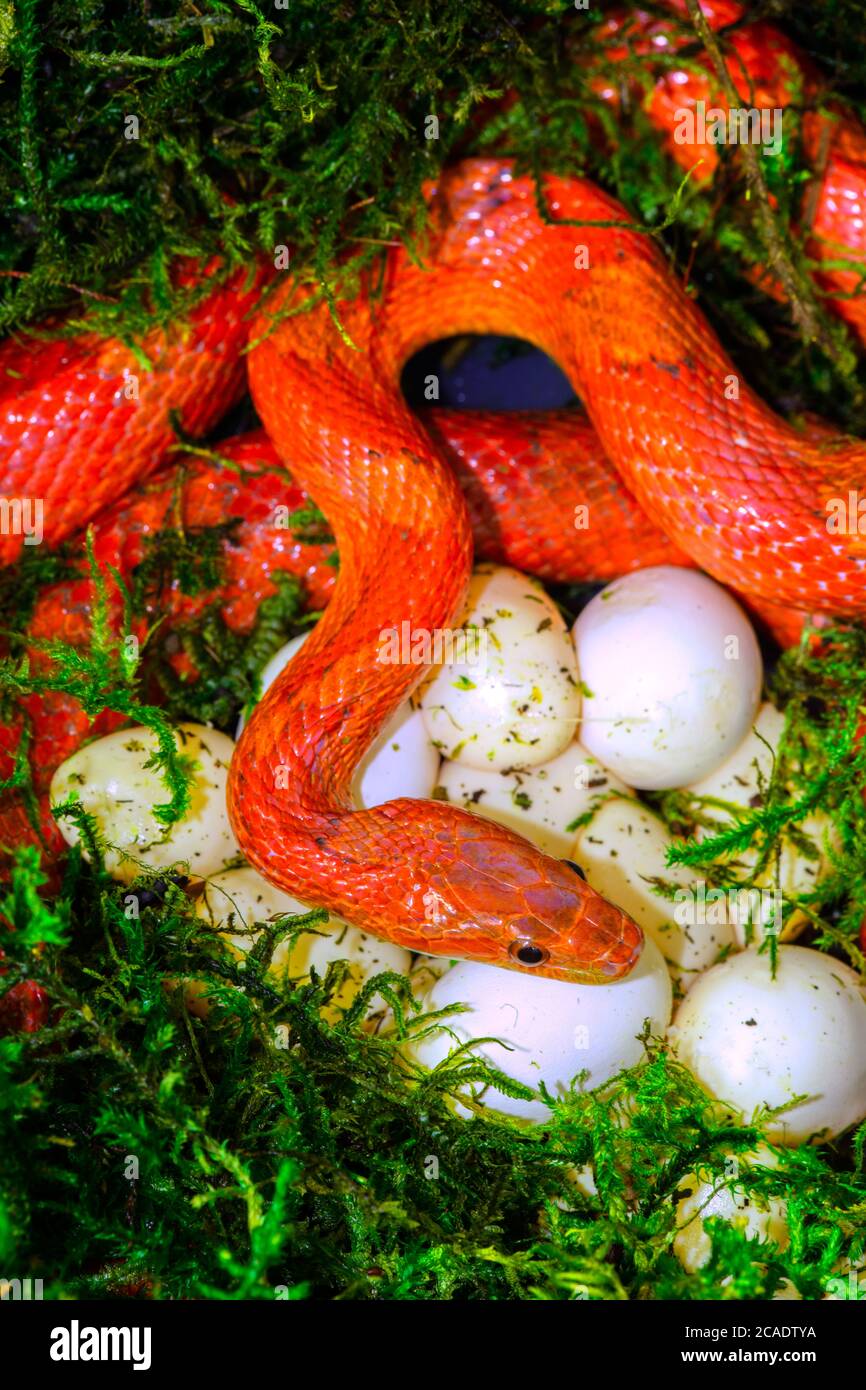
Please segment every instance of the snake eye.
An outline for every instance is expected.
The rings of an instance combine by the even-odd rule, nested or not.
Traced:
[[[575,862],[564,858],[562,862],[572,869],[583,881],[586,881],[586,875],[583,869]]]
[[[533,967],[545,963],[549,958],[549,952],[527,940],[514,940],[509,947],[509,954],[523,965]]]

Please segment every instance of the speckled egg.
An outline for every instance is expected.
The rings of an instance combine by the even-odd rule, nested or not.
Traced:
[[[573,740],[580,713],[580,695],[574,651],[560,613],[539,582],[507,567],[484,565],[472,577],[461,631],[468,636],[455,643],[455,659],[443,661],[426,680],[418,696],[428,733],[444,756],[469,768],[493,770],[537,767],[559,756]]]
[[[179,724],[174,735],[178,749],[194,766],[189,808],[182,820],[168,828],[154,816],[154,806],[166,804],[170,795],[158,769],[145,766],[159,746],[156,736],[149,728],[137,727],[114,732],[81,747],[56,770],[51,785],[51,804],[57,804],[74,795],[94,820],[107,845],[106,868],[119,882],[132,882],[143,865],[155,870],[184,864],[192,876],[205,877],[215,872],[240,853],[226,811],[226,782],[234,744],[226,734],[200,724]],[[69,819],[59,819],[60,831],[70,845],[79,842],[79,830]]]
[[[580,863],[592,888],[629,914],[658,945],[673,974],[684,989],[719,959],[720,952],[735,945],[735,932],[725,899],[720,910],[708,905],[692,869],[666,863],[668,851],[675,842],[658,816],[634,801],[615,798],[601,806],[590,823],[579,832],[570,857]],[[669,898],[661,890],[669,887],[674,896]]]
[[[560,755],[548,763],[525,770],[508,769],[500,771],[467,768],[460,762],[443,761],[439,774],[437,794],[482,816],[517,831],[535,844],[544,852],[556,857],[571,857],[577,821],[604,797],[615,791],[628,792],[628,788],[575,741]]]
[[[762,682],[762,661],[755,633],[745,613],[726,590],[702,573],[672,566],[642,569],[610,584],[590,601],[575,623],[573,633],[584,697],[579,737],[585,748],[630,785],[645,791],[679,787],[708,775],[738,746],[748,732],[758,708]]]
[[[749,947],[706,972],[692,987],[677,1012],[669,1035],[677,1056],[714,1097],[733,1106],[747,1123],[769,1110],[792,1106],[766,1123],[766,1137],[788,1144],[831,1139],[866,1117],[866,988],[855,970],[823,952],[793,945],[780,945],[775,977],[769,955]]]
[[[713,1174],[700,1168],[679,1182],[676,1195],[677,1230],[672,1250],[688,1273],[694,1273],[708,1262],[713,1243],[704,1223],[713,1217],[728,1221],[750,1239],[771,1240],[783,1251],[790,1243],[785,1202],[777,1197],[756,1192],[748,1184],[748,1169],[778,1167],[778,1158],[764,1143],[751,1153],[727,1156],[725,1174]]]

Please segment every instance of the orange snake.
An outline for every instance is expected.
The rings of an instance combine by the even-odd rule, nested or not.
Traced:
[[[262,700],[241,739],[229,778],[229,810],[243,852],[265,878],[406,947],[507,965],[517,959],[554,978],[614,978],[630,970],[641,942],[637,926],[574,879],[571,870],[511,833],[446,804],[403,800],[369,811],[353,810],[348,791],[356,763],[423,672],[376,660],[381,633],[408,621],[412,631],[434,632],[458,621],[473,559],[466,507],[453,476],[400,395],[400,370],[407,359],[432,339],[473,331],[523,337],[560,363],[585,405],[605,451],[649,515],[709,572],[726,582],[741,582],[744,566],[757,596],[803,606],[822,601],[839,611],[862,611],[866,545],[857,543],[841,565],[816,502],[816,486],[843,492],[866,473],[866,448],[848,441],[816,442],[783,423],[744,386],[733,401],[724,392],[736,369],[650,239],[626,227],[580,227],[580,257],[567,219],[628,223],[616,202],[581,180],[547,177],[544,192],[554,223],[541,220],[532,179],[513,177],[509,161],[472,160],[449,172],[433,195],[437,215],[423,267],[399,250],[389,258],[383,291],[338,306],[349,347],[324,304],[271,325],[263,318],[248,369],[255,405],[275,446],[332,523],[342,561],[334,597],[310,640]],[[276,295],[271,314],[297,304],[304,292],[289,283]]]
[[[826,505],[856,488],[866,472],[866,448],[826,430],[799,432],[773,414],[746,386],[691,299],[678,287],[654,242],[628,227],[629,216],[614,200],[583,180],[547,176],[543,185],[550,221],[539,215],[535,186],[503,160],[469,160],[446,173],[430,194],[433,216],[423,267],[401,250],[388,255],[382,297],[366,293],[337,306],[349,347],[324,304],[279,321],[279,311],[304,299],[300,286],[285,283],[254,324],[248,374],[255,404],[278,452],[333,526],[342,564],[333,596],[313,636],[256,708],[232,762],[229,809],[243,853],[264,876],[303,899],[413,949],[532,970],[554,978],[602,981],[624,976],[639,956],[642,937],[637,925],[587,887],[568,864],[549,858],[510,831],[443,803],[402,800],[366,812],[353,809],[348,791],[354,769],[382,726],[423,675],[419,668],[379,662],[379,634],[408,620],[413,631],[436,631],[458,622],[473,557],[466,501],[439,449],[405,405],[399,390],[400,368],[425,343],[453,334],[486,332],[522,337],[561,364],[586,408],[602,448],[645,512],[673,543],[711,574],[764,602],[855,617],[865,612],[866,541],[828,535]],[[624,224],[569,226],[568,220]]]

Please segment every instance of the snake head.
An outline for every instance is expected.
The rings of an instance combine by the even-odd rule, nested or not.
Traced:
[[[455,844],[456,817],[461,818],[456,841],[458,852],[438,861],[429,878],[425,899],[428,951],[458,956],[562,980],[585,983],[610,983],[628,974],[640,956],[644,938],[640,927],[624,912],[607,902],[585,882],[579,869],[569,861],[551,858],[511,831],[449,807],[451,844]]]

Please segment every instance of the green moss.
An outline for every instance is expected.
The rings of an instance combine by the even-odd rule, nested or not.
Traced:
[[[163,882],[161,903],[130,915],[131,893],[71,859],[60,907],[38,907],[39,876],[31,856],[23,854],[3,910],[29,927],[10,936],[8,980],[37,979],[55,1002],[55,1014],[42,1032],[0,1040],[0,1139],[5,1157],[0,1177],[0,1251],[6,1268],[39,1273],[49,1296],[110,1296],[136,1289],[150,1297],[423,1299],[436,1298],[701,1298],[724,1297],[769,1297],[782,1278],[792,1278],[806,1298],[823,1296],[837,1260],[862,1250],[866,1233],[863,1173],[842,1151],[780,1151],[779,1169],[742,1169],[746,1189],[789,1201],[792,1246],[784,1253],[714,1222],[712,1262],[698,1275],[686,1275],[671,1253],[675,1189],[696,1167],[722,1175],[727,1156],[752,1148],[758,1133],[726,1123],[690,1077],[651,1043],[651,1062],[586,1095],[576,1082],[571,1094],[550,1104],[549,1124],[532,1128],[484,1114],[468,1122],[454,1116],[448,1097],[471,1081],[522,1094],[466,1048],[431,1073],[418,1070],[401,1050],[401,1038],[448,1022],[423,1014],[400,976],[379,976],[374,984],[392,1004],[397,1024],[390,1034],[362,1029],[363,999],[336,1025],[323,1022],[318,1012],[341,985],[341,966],[303,986],[274,986],[264,972],[279,936],[317,925],[316,916],[271,925],[242,966],[195,917],[183,892]],[[207,1020],[188,1014],[173,983],[183,976],[205,982],[211,1005]],[[584,1196],[572,1174],[592,1162],[598,1193]]]
[[[174,582],[182,594],[192,597],[218,589],[222,574],[222,550],[225,543],[230,542],[242,521],[238,516],[217,526],[188,528],[168,526],[149,538],[144,557],[136,567],[132,577],[131,598],[133,613],[143,614],[146,610],[146,602],[149,598],[156,601],[159,595],[166,593]]]
[[[69,543],[52,550],[42,547],[23,547],[15,565],[0,567],[0,631],[16,644],[27,626],[40,593],[50,585],[72,576],[83,569],[81,557],[75,552],[80,548],[74,543]]]

